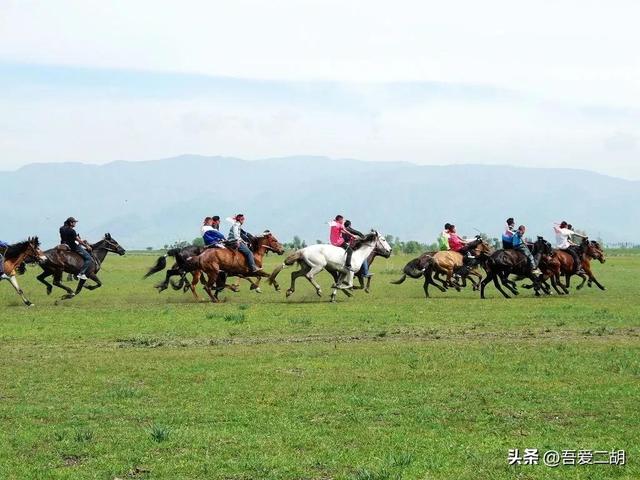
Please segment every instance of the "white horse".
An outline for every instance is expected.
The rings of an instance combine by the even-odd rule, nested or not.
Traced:
[[[288,298],[295,290],[295,280],[301,276],[306,277],[316,290],[319,297],[322,293],[321,287],[315,280],[315,276],[320,272],[325,269],[338,279],[332,287],[331,301],[334,302],[339,289],[349,296],[352,296],[348,290],[353,288],[353,282],[354,272],[358,271],[371,252],[376,249],[383,253],[391,253],[391,247],[383,236],[374,230],[355,244],[351,260],[351,269],[345,268],[346,258],[346,251],[342,248],[327,244],[316,244],[298,250],[288,257],[281,266],[276,267],[269,279],[270,285],[274,282],[278,274],[286,267],[298,263],[301,269],[291,273],[291,285],[285,294]]]

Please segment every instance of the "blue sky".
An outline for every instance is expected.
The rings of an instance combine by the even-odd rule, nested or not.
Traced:
[[[400,2],[391,9],[387,2],[288,1],[182,2],[178,5],[146,1],[80,2],[63,0],[53,3],[0,0],[0,169],[12,169],[31,162],[70,161],[101,163],[116,160],[145,160],[187,153],[235,156],[252,159],[299,154],[436,164],[480,163],[583,168],[626,178],[640,179],[640,61],[635,49],[640,40],[634,19],[639,17],[640,8],[636,2],[622,1],[611,4],[560,0],[552,5],[514,5],[510,2]]]

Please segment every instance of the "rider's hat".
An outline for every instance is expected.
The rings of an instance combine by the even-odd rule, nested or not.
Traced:
[[[65,224],[76,223],[79,221],[73,217],[69,217],[65,222]]]

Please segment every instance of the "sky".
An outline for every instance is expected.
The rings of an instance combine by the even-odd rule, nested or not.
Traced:
[[[0,0],[0,170],[10,170],[32,162],[76,161],[99,164],[117,160],[148,160],[184,154],[222,155],[253,159],[293,155],[318,155],[376,161],[407,161],[422,164],[504,164],[520,166],[582,168],[629,179],[640,180],[640,28],[640,1],[561,0],[537,2],[491,1],[363,1],[357,0],[187,1]]]

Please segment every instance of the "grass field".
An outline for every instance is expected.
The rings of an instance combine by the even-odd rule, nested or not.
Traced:
[[[421,281],[390,286],[408,257],[375,260],[373,293],[357,292],[352,300],[342,296],[335,306],[317,297],[308,282],[300,280],[296,294],[290,300],[266,287],[263,294],[224,292],[225,304],[195,303],[190,295],[167,290],[160,295],[151,287],[159,278],[141,281],[142,274],[156,257],[141,255],[106,258],[102,289],[56,305],[35,280],[35,268],[19,280],[36,307],[25,309],[6,282],[0,283],[0,479],[96,478],[185,479],[435,479],[640,478],[640,381],[639,256],[614,256],[593,268],[608,290],[585,289],[565,297],[534,298],[528,290],[516,299],[506,300],[491,286],[484,302],[472,291],[440,293],[433,288],[429,302],[423,296]],[[543,465],[507,466],[509,448],[549,450],[627,450],[627,466],[600,465],[547,467]],[[281,285],[288,286],[289,270],[280,274]],[[324,287],[329,285],[328,275],[321,274]],[[271,257],[268,270],[281,259]]]

